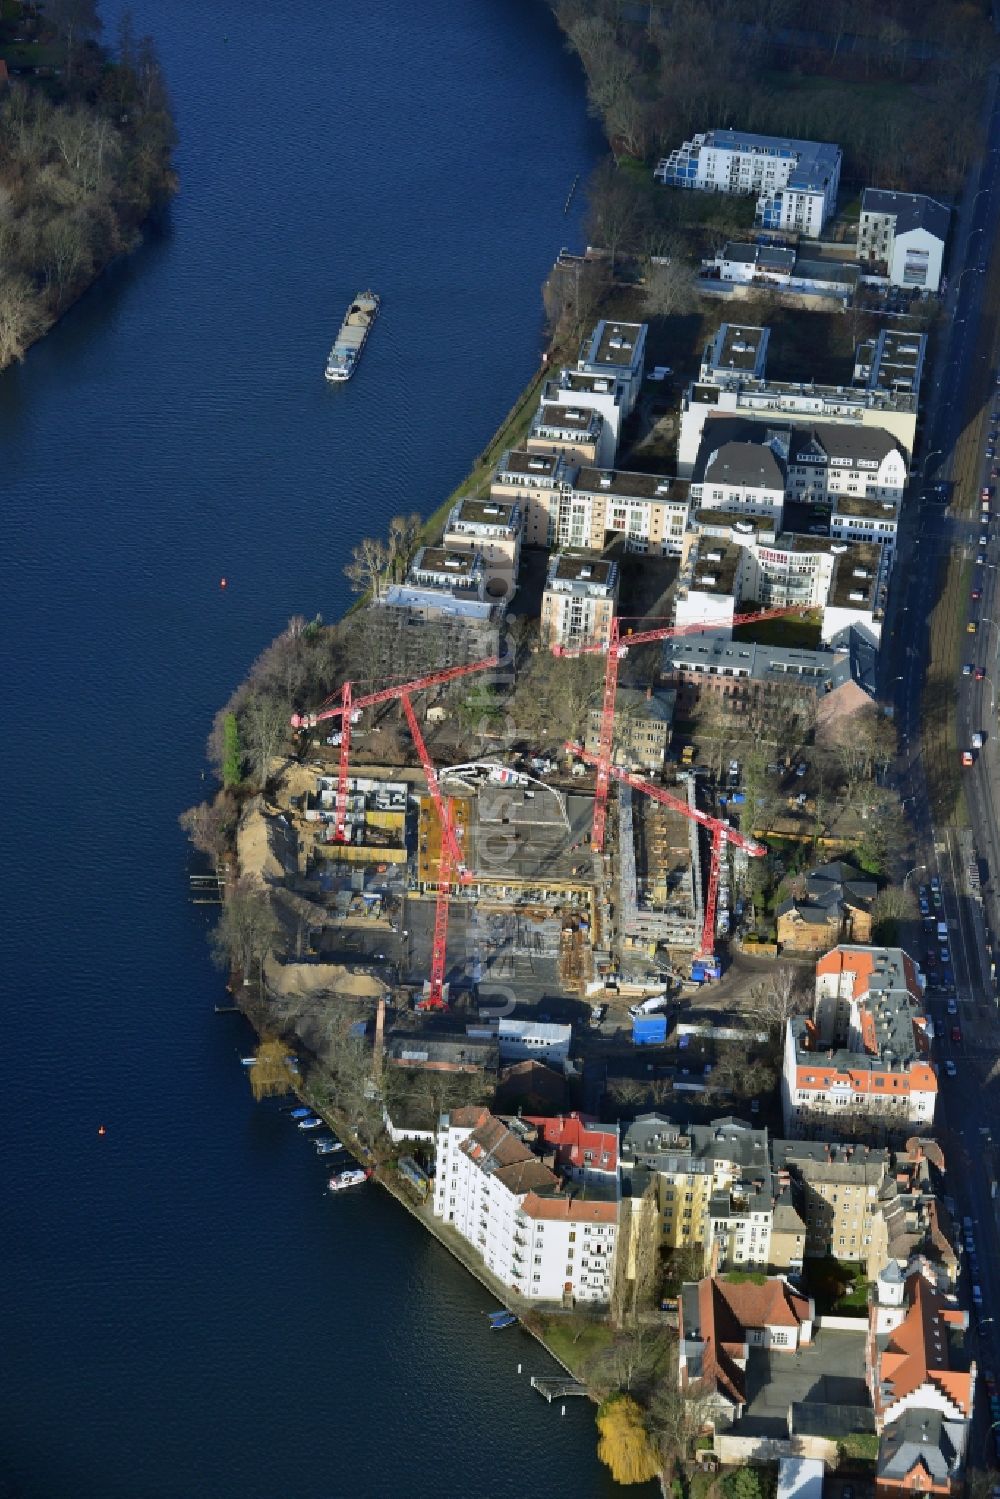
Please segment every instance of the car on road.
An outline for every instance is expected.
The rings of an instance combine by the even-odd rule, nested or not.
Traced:
[[[984,667],[976,667],[973,674],[975,681],[983,681],[986,675]]]
[[[960,1026],[956,1024],[951,1027],[950,1037],[953,1044],[961,1044],[962,1040],[962,1035]]]
[[[965,678],[971,676],[973,672],[973,668],[971,663],[964,663],[962,667],[962,674]]]
[[[981,1288],[978,1284],[974,1283],[971,1288],[973,1300],[977,1307],[982,1305],[983,1301],[983,1294]]]
[[[934,888],[932,892],[932,903],[936,911],[942,908],[942,897],[939,888]]]
[[[797,765],[795,769],[795,775],[800,778],[804,777],[808,769],[808,765],[804,762]]]
[[[971,599],[976,602],[980,601],[982,596],[980,588],[974,588],[971,592]]]
[[[950,1078],[955,1078],[957,1075],[957,1068],[955,1062],[950,1058],[945,1061],[945,1069],[946,1075]]]
[[[961,756],[961,765],[965,768],[971,768],[974,763],[973,754],[968,750],[963,750]]]
[[[981,547],[985,547],[989,545],[989,540],[988,535],[984,533],[979,536],[979,543],[978,543]]]
[[[921,898],[919,904],[920,914],[925,917],[929,915],[930,911],[930,907],[926,898]]]
[[[981,498],[986,499],[992,498],[992,487],[987,485],[981,488]]]
[[[970,620],[967,624],[966,629],[968,634],[975,635],[978,627],[976,621]]]
[[[987,559],[985,553],[979,552],[976,556],[976,563],[981,566],[985,564]]]
[[[939,950],[939,954],[942,964],[950,963],[950,953],[948,947],[942,944]]]
[[[947,1012],[953,1015],[957,1015],[958,1011],[957,1002],[955,999],[950,999],[947,1004]]]
[[[941,985],[943,989],[948,990],[953,988],[954,982],[953,974],[951,968],[946,966],[941,970]]]

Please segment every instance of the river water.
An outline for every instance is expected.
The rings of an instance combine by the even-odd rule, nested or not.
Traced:
[[[0,569],[4,638],[3,1140],[4,1357],[0,1363],[0,1494],[42,1499],[333,1499],[337,1496],[599,1496],[613,1491],[594,1455],[592,1411],[581,1401],[549,1408],[526,1385],[549,1361],[522,1332],[486,1333],[487,1295],[378,1190],[334,1200],[324,1194],[322,1164],[277,1110],[252,1107],[237,1055],[247,1042],[240,1020],[212,1013],[222,987],[206,956],[204,911],[186,903],[187,853],[175,817],[202,794],[202,744],[213,713],[255,655],[295,611],[335,618],[347,601],[342,569],[353,541],[401,510],[429,512],[455,484],[535,366],[541,342],[539,286],[556,250],[580,236],[565,194],[601,149],[576,72],[541,0],[305,0],[293,7],[253,0],[131,0],[138,27],[155,34],[176,102],[182,191],[163,230],[100,284],[0,387],[4,541]],[[350,294],[369,282],[383,294],[384,312],[355,381],[335,390],[321,378],[325,354]]]

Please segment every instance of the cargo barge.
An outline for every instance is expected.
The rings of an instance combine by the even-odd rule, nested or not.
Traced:
[[[370,331],[380,311],[380,297],[369,290],[357,293],[347,312],[327,360],[325,375],[327,380],[337,382],[348,381],[354,373]]]

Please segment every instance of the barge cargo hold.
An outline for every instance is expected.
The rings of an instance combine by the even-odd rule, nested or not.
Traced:
[[[357,293],[345,316],[328,358],[325,371],[326,380],[340,382],[349,380],[354,373],[370,331],[380,311],[380,297],[369,290]]]

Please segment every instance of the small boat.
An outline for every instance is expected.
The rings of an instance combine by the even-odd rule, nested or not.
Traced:
[[[339,1152],[343,1150],[344,1146],[336,1139],[330,1137],[326,1137],[315,1140],[315,1147],[318,1154],[325,1155]]]
[[[370,1173],[360,1168],[349,1168],[330,1177],[328,1183],[328,1189],[332,1192],[337,1192],[362,1184],[367,1180]]]
[[[518,1319],[516,1315],[507,1310],[500,1311],[488,1314],[488,1318],[490,1326],[490,1330],[502,1330],[517,1323]]]
[[[241,1057],[241,1065],[247,1068],[257,1065],[257,1056]]]
[[[307,1118],[312,1116],[312,1109],[303,1106],[294,1108],[289,1111],[290,1117],[297,1120]]]
[[[311,1130],[322,1127],[324,1122],[321,1118],[315,1117],[300,1118],[296,1127],[300,1130]]]

